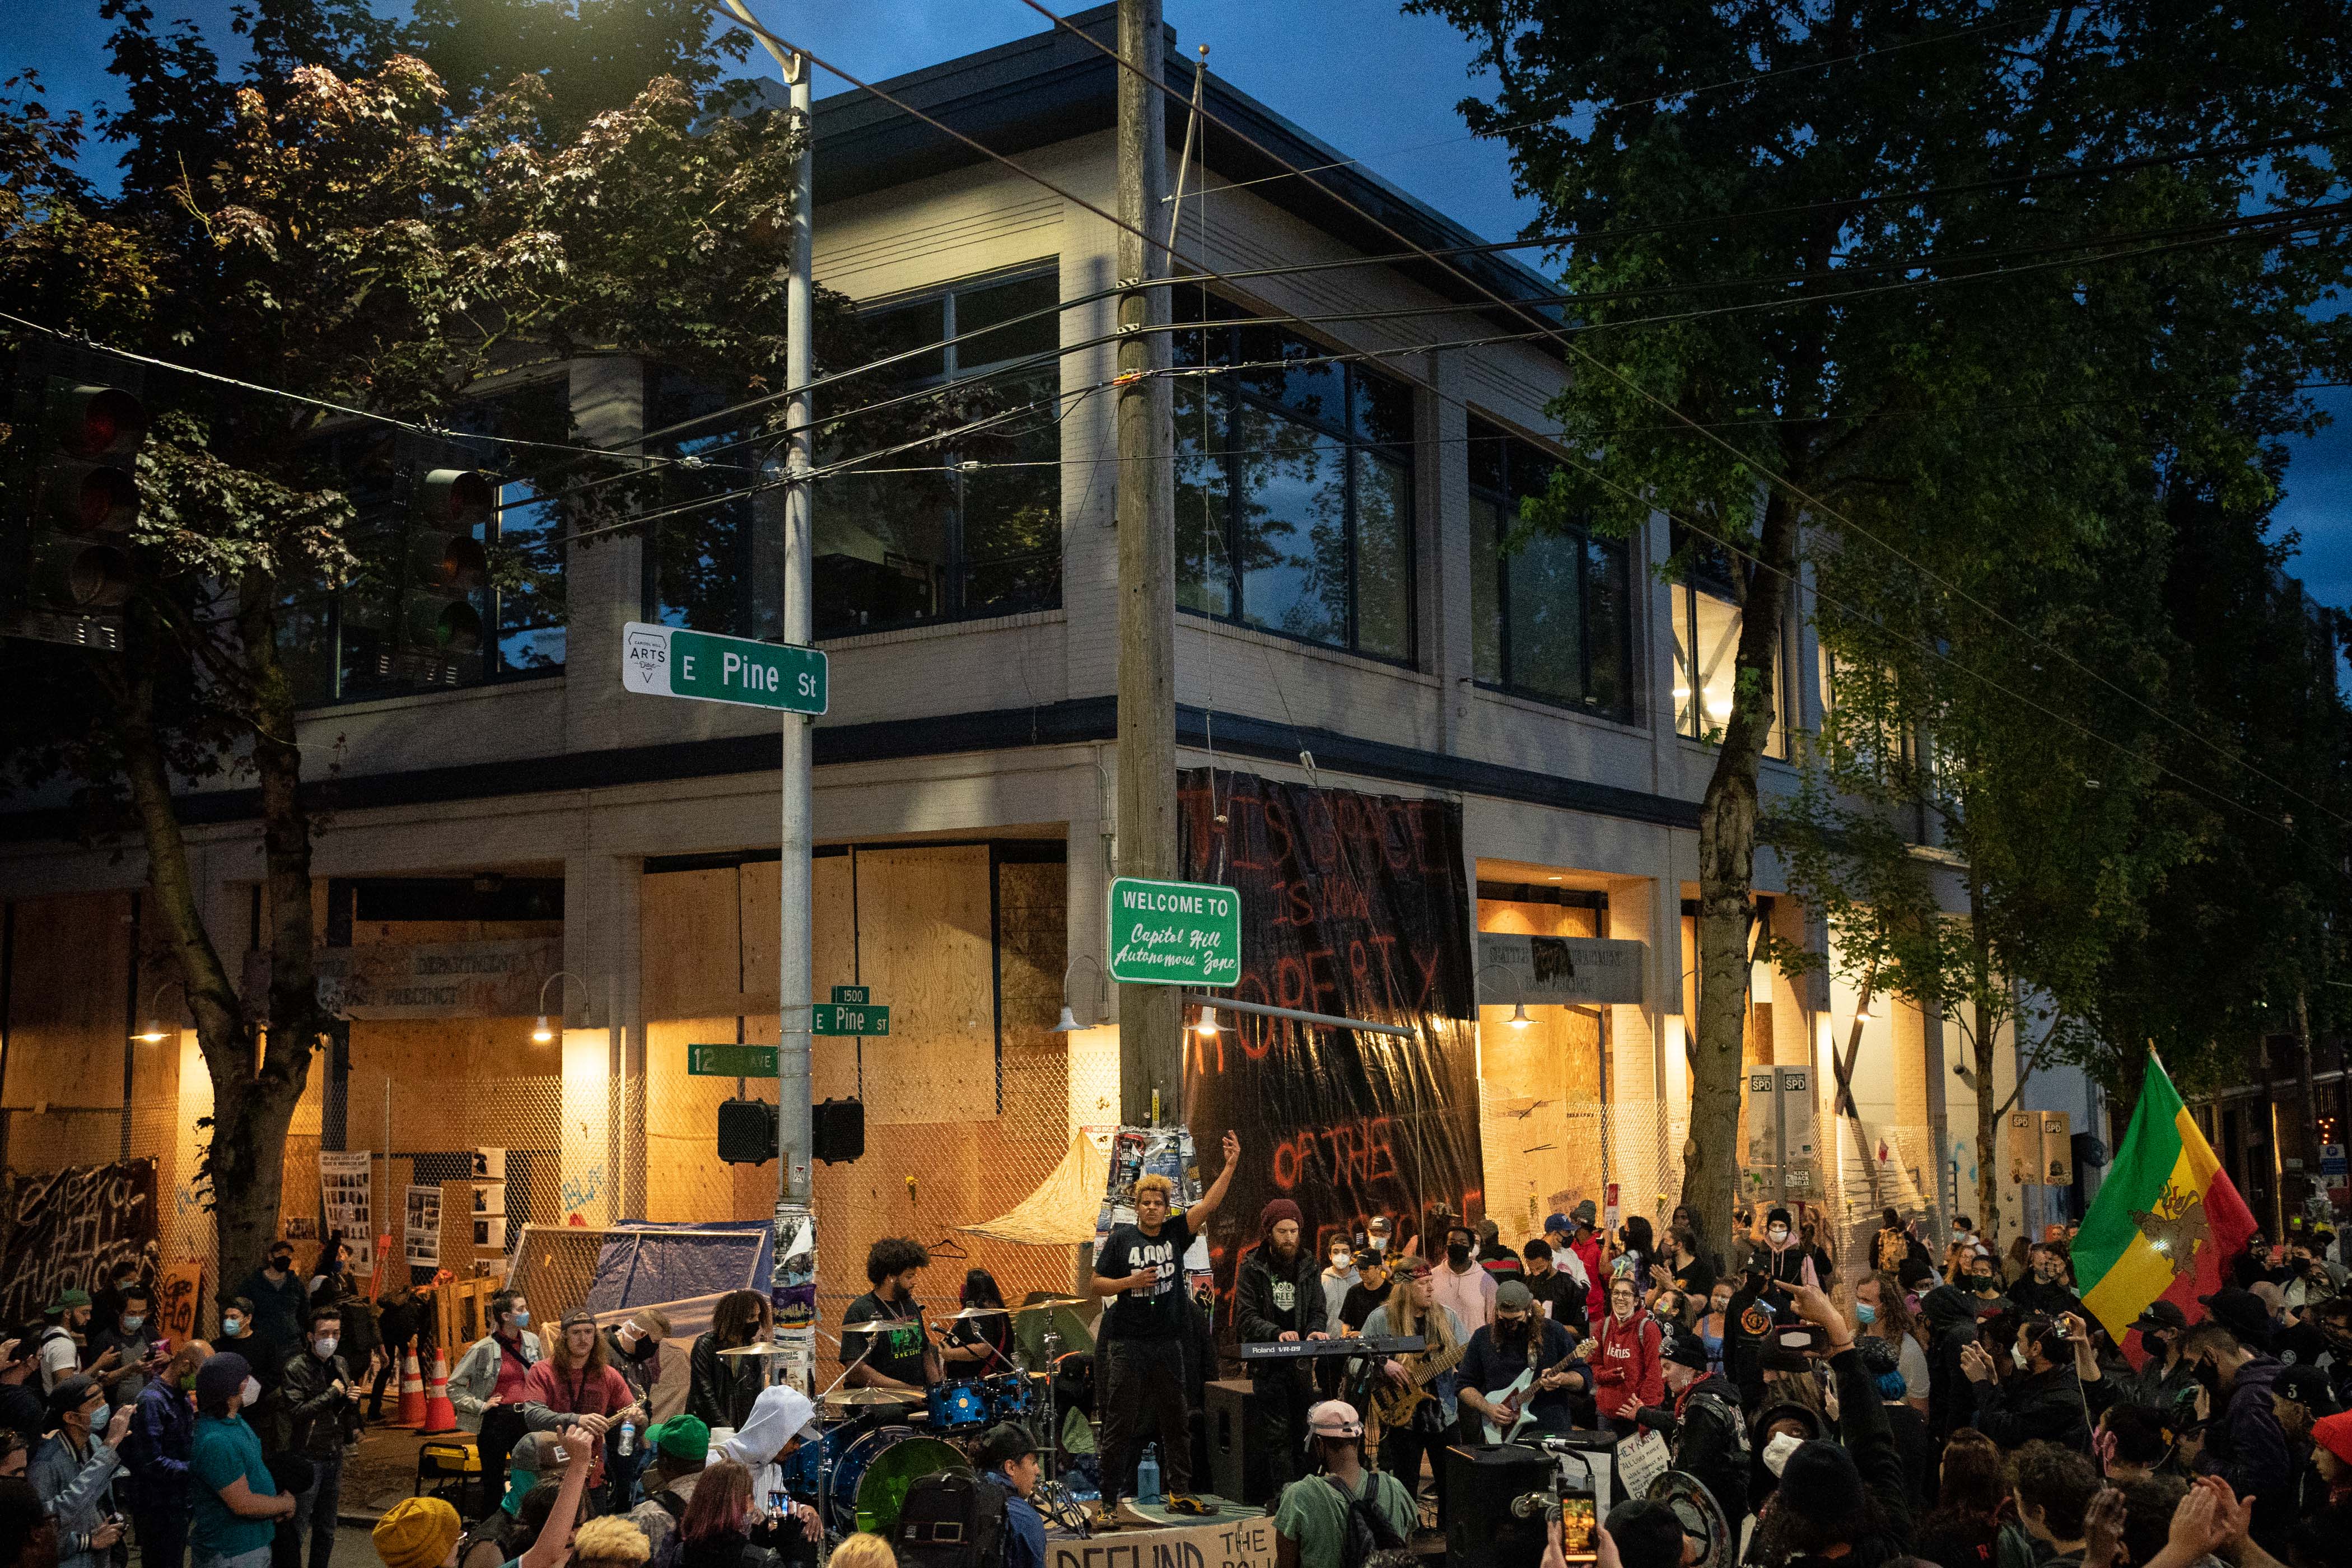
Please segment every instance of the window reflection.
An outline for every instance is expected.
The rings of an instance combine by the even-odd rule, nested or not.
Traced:
[[[1411,389],[1361,365],[1330,362],[1328,348],[1276,328],[1213,324],[1255,312],[1217,300],[1192,292],[1178,291],[1178,317],[1202,324],[1176,335],[1176,363],[1236,366],[1230,374],[1179,380],[1174,401],[1178,602],[1182,608],[1322,644],[1408,663],[1413,658]]]
[[[1491,424],[1474,418],[1469,426],[1473,568],[1471,584],[1473,678],[1507,690],[1619,718],[1631,717],[1630,651],[1631,611],[1625,542],[1595,537],[1580,526],[1518,537],[1522,502],[1547,490],[1554,461],[1530,444],[1517,440]]]

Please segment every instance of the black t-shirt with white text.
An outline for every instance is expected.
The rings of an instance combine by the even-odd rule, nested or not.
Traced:
[[[911,1300],[889,1304],[871,1291],[853,1301],[845,1313],[840,1358],[845,1366],[857,1361],[871,1337],[875,1347],[863,1364],[903,1384],[921,1388],[929,1384],[924,1363],[925,1339],[917,1306]]]
[[[1178,1213],[1165,1221],[1156,1237],[1147,1237],[1138,1226],[1119,1226],[1111,1232],[1098,1254],[1094,1269],[1098,1278],[1117,1279],[1150,1269],[1156,1276],[1151,1285],[1119,1294],[1105,1315],[1104,1339],[1178,1341],[1184,1333],[1182,1261],[1192,1239],[1186,1215]]]

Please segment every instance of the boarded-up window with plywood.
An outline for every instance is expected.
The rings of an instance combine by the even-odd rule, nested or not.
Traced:
[[[864,1067],[868,1124],[954,1121],[995,1115],[998,1086],[994,1023],[995,1005],[989,848],[982,845],[859,850],[856,868],[860,980],[877,1001],[892,1008],[888,1040],[868,1042]]]
[[[1480,1025],[1481,1133],[1486,1208],[1510,1236],[1533,1235],[1558,1194],[1598,1194],[1602,1182],[1603,1103],[1608,1099],[1603,1023],[1595,1009],[1538,1004],[1526,1006],[1526,1024],[1513,1023],[1516,997],[1481,996]],[[1592,901],[1558,901],[1535,890],[1527,898],[1481,897],[1476,903],[1478,931],[1547,937],[1591,937],[1602,934],[1601,911]]]

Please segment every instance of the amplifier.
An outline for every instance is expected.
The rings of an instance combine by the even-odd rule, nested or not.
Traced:
[[[1540,1510],[1532,1518],[1519,1518],[1510,1508],[1514,1498],[1548,1489],[1557,1462],[1541,1448],[1524,1445],[1504,1445],[1489,1447],[1453,1447],[1444,1456],[1447,1514],[1446,1568],[1538,1568],[1546,1548],[1546,1528]]]
[[[1253,1507],[1260,1506],[1274,1495],[1264,1435],[1256,1429],[1256,1398],[1253,1383],[1246,1379],[1211,1381],[1205,1384],[1203,1398],[1211,1488],[1218,1496]]]

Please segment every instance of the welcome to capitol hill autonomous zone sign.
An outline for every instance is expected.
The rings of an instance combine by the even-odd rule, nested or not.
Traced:
[[[1118,982],[1220,987],[1236,984],[1241,973],[1239,896],[1234,889],[1218,885],[1117,878],[1111,883],[1109,907],[1109,973]]]

